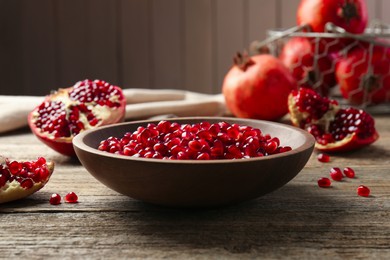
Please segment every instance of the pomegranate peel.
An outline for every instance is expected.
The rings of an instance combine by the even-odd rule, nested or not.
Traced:
[[[350,107],[345,108],[341,108],[336,101],[320,95],[312,89],[305,88],[301,88],[290,93],[288,100],[288,106],[292,124],[308,131],[316,138],[315,148],[324,152],[345,152],[357,149],[368,145],[376,141],[380,137],[375,128],[375,123],[373,118],[365,111]]]
[[[15,162],[17,161],[10,162],[8,159],[0,158],[4,160],[0,165],[0,204],[3,203],[13,201],[27,197],[44,187],[49,180],[54,170],[54,162],[49,162],[39,163],[38,161],[28,162]],[[20,166],[17,171],[13,171],[11,167],[11,163],[19,164]]]
[[[126,103],[122,90],[118,87],[101,80],[85,80],[76,83],[74,86],[67,88],[61,88],[46,97],[44,101],[31,112],[28,117],[28,123],[33,133],[44,143],[59,153],[70,156],[76,156],[72,144],[73,137],[82,131],[105,125],[117,123],[124,120]]]

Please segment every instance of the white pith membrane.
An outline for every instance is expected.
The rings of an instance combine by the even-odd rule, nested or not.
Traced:
[[[20,182],[15,179],[11,182],[7,181],[4,186],[0,187],[0,204],[3,203],[12,201],[20,199],[28,196],[36,192],[45,186],[45,185],[49,180],[54,169],[54,163],[52,162],[46,162],[46,166],[49,171],[48,177],[44,180],[42,180],[39,182],[34,182],[33,180],[34,183],[32,187],[26,189],[22,187]],[[1,156],[0,157],[0,164],[5,165],[5,158]]]
[[[71,106],[76,106],[80,104],[84,104],[91,111],[95,117],[99,120],[98,123],[92,126],[88,120],[85,113],[80,112],[78,121],[82,123],[84,127],[81,131],[87,130],[93,128],[103,125],[110,124],[117,122],[120,117],[122,112],[116,107],[111,107],[103,105],[96,104],[95,102],[81,102],[77,100],[71,100],[69,96],[69,89],[60,89],[54,93],[50,95],[50,100],[46,100],[43,102],[59,101],[65,105],[64,111],[68,112]],[[41,133],[38,134],[45,136],[50,139],[54,140],[54,139],[58,142],[70,142],[73,138],[74,134],[71,133],[71,136],[65,137],[55,137],[54,134],[47,131],[42,131],[42,128],[37,127]],[[35,126],[40,115],[38,111],[39,107],[35,109],[32,115],[32,122]],[[120,103],[120,96],[114,95],[109,97],[109,101],[116,103]],[[66,115],[68,120],[69,114]]]

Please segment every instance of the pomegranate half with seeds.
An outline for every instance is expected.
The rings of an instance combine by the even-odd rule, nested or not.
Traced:
[[[53,149],[62,154],[70,156],[76,156],[72,145],[72,138],[82,131],[105,125],[117,123],[123,121],[125,114],[126,101],[121,88],[118,87],[101,80],[87,80],[78,82],[72,87],[58,90],[46,97],[44,101],[29,114],[28,121],[30,127],[32,131],[40,140]]]
[[[45,158],[41,157],[33,161],[24,161],[22,162],[10,160],[0,156],[0,203],[3,203],[20,199],[29,196],[42,188],[48,181],[54,169],[54,162],[47,162]]]
[[[379,137],[375,127],[374,119],[365,111],[351,107],[341,108],[336,101],[322,96],[313,90],[306,88],[300,88],[299,90],[293,91],[289,94],[288,104],[291,121],[294,125],[307,130],[315,137],[316,141],[315,147],[319,150],[326,152],[344,152],[354,150],[368,145],[376,141]]]

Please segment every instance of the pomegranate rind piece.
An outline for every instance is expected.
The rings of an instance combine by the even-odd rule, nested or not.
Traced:
[[[322,113],[321,117],[317,118],[312,115],[309,111],[302,110],[298,105],[299,99],[305,98],[302,93],[314,93],[313,90],[302,88],[299,90],[291,92],[288,98],[288,104],[290,119],[293,125],[301,128],[307,130],[312,126],[319,126],[320,128],[325,130],[325,133],[329,133],[330,124],[335,120],[338,112],[342,110],[336,102],[325,97],[323,102],[328,103],[328,108],[326,112]],[[343,139],[332,142],[328,142],[327,144],[322,144],[316,141],[314,148],[322,152],[334,153],[339,152],[347,152],[367,146],[375,142],[380,137],[374,126],[371,135],[364,138],[359,137],[355,132],[347,134]],[[366,115],[371,118],[371,116],[363,111],[359,111]]]
[[[31,188],[25,189],[23,188],[17,180],[13,180],[12,182],[7,182],[4,186],[0,188],[0,204],[3,203],[9,202],[21,199],[29,196],[43,188],[47,183],[49,180],[54,170],[54,166],[55,166],[54,162],[47,162],[46,164],[47,168],[49,171],[49,173],[46,179],[42,180],[39,182],[35,182]]]
[[[28,123],[30,128],[39,140],[54,150],[64,155],[72,157],[76,156],[72,143],[74,135],[63,137],[57,137],[47,132],[42,131],[35,123],[39,115],[38,110],[41,105],[40,103],[28,116]],[[111,100],[119,103],[118,107],[111,108],[97,104],[93,104],[93,111],[95,116],[98,116],[99,122],[93,126],[84,118],[83,123],[84,129],[82,131],[98,127],[104,125],[119,123],[124,121],[125,116],[126,100],[121,89],[115,85],[114,88],[118,91],[119,95],[115,96],[115,100]],[[43,102],[60,101],[66,106],[74,104],[85,104],[88,106],[94,102],[89,102],[82,103],[78,101],[70,100],[69,94],[74,88],[77,85],[67,88],[61,88],[52,94],[47,96]]]
[[[326,152],[332,153],[337,152],[347,152],[361,148],[369,145],[373,143],[379,138],[379,135],[376,130],[375,132],[370,138],[362,139],[358,138],[357,134],[353,133],[341,140],[331,143],[326,144],[328,145],[322,145],[317,142],[315,144],[315,148],[321,151]]]

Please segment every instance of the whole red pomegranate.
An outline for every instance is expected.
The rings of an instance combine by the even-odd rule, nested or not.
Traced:
[[[364,44],[366,45],[360,45],[348,52],[345,56],[341,56],[336,66],[336,78],[339,84],[342,95],[346,99],[352,104],[359,105],[363,103],[370,104],[375,104],[382,103],[386,101],[390,101],[390,48],[376,45],[370,50],[370,45]]]
[[[325,32],[325,23],[331,22],[337,26],[344,28],[347,31],[351,33],[363,33],[367,25],[368,17],[368,12],[366,4],[364,0],[301,0],[297,13],[297,21],[298,25],[309,25],[314,32]]]
[[[267,54],[262,54],[250,57],[246,55],[237,54],[234,60],[234,65],[226,75],[223,82],[222,91],[225,98],[228,109],[237,117],[269,120],[277,120],[284,116],[288,112],[287,103],[287,99],[290,91],[297,88],[297,84],[290,72],[282,63],[279,59]]]
[[[20,199],[29,196],[42,188],[48,181],[54,169],[54,162],[47,162],[45,158],[40,157],[36,160],[30,161],[25,161],[21,162],[8,159],[0,156],[0,203],[3,203]]]
[[[288,40],[284,46],[280,55],[280,59],[286,67],[288,67],[297,81],[299,86],[311,88],[324,95],[328,95],[329,89],[336,84],[333,68],[333,61],[329,52],[329,48],[320,41],[317,46],[315,39],[300,37],[295,37]]]
[[[295,125],[310,132],[315,137],[316,141],[315,147],[319,150],[326,152],[344,152],[354,150],[368,145],[376,141],[379,137],[375,127],[374,119],[365,111],[350,107],[346,108],[341,108],[336,101],[320,95],[312,89],[305,88],[301,88],[292,92],[289,96],[288,102],[291,121]]]
[[[28,117],[28,123],[33,133],[44,143],[58,152],[70,156],[76,156],[72,144],[73,137],[82,131],[104,125],[111,124],[123,121],[125,113],[126,100],[121,89],[106,82],[101,80],[84,80],[77,83],[70,88],[60,89],[46,97],[44,101],[31,112]]]

